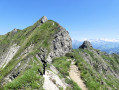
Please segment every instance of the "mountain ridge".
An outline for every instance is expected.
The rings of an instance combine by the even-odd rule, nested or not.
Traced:
[[[47,90],[81,90],[80,85],[79,85],[77,80],[75,80],[71,79],[76,77],[75,76],[71,77],[70,76],[70,67],[72,63],[76,66],[77,70],[77,72],[80,71],[80,80],[81,78],[84,82],[85,88],[87,88],[90,90],[111,89],[115,89],[119,88],[118,86],[119,80],[119,55],[117,54],[113,54],[111,55],[100,51],[93,48],[91,43],[87,41],[86,41],[82,44],[80,48],[76,49],[72,49],[72,41],[70,36],[69,35],[68,31],[56,22],[52,20],[48,20],[46,16],[43,16],[43,17],[31,26],[28,27],[22,30],[16,29],[15,29],[8,33],[2,36],[0,36],[0,89],[4,90],[15,89],[15,90],[19,89],[28,90],[26,89]],[[75,73],[75,69],[71,69],[74,70],[71,72]]]

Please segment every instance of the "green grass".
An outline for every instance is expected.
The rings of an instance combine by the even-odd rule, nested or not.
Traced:
[[[95,67],[96,65],[98,66],[98,63],[103,63],[98,57],[97,59],[95,55],[94,57],[95,53],[94,52],[90,50],[91,51],[84,49],[86,50],[80,49],[76,49],[78,50],[73,50],[73,52],[69,55],[76,59],[76,64],[79,68],[81,72],[81,76],[82,78],[85,82],[85,83],[89,90],[107,90],[107,88],[112,88],[113,90],[113,85],[118,88],[118,82],[119,84],[118,79],[117,81],[115,77],[114,79],[114,76],[109,76],[109,74],[105,80],[104,75],[105,74],[104,71],[101,75],[97,70],[98,67]],[[85,61],[81,55],[79,55],[79,52],[81,52],[89,54],[92,58],[92,59],[95,63],[96,60],[96,62],[94,66],[90,65]],[[103,56],[103,58],[111,60],[115,60],[113,59],[112,58],[107,56]],[[115,63],[111,61],[111,63],[106,63],[107,65],[113,63],[112,65]],[[115,70],[113,66],[112,66],[115,71],[117,68],[117,66]],[[117,65],[117,63],[114,64]]]
[[[18,32],[13,35],[12,32],[10,32],[3,36],[0,36],[0,47],[1,45],[0,50],[1,50],[0,53],[4,53],[1,51],[5,50],[5,52],[7,51],[6,47],[9,47],[14,44],[17,43],[17,45],[20,45],[20,49],[19,50],[13,58],[6,66],[5,68],[1,69],[0,70],[0,83],[4,77],[8,75],[19,62],[24,60],[24,58],[28,58],[29,57],[33,57],[37,54],[40,53],[40,49],[41,47],[46,49],[47,51],[47,56],[50,51],[51,42],[53,39],[54,34],[60,29],[58,29],[59,27],[58,23],[55,22],[51,20],[49,20],[43,24],[39,27],[36,26],[41,22],[39,21],[33,25],[29,27],[24,29],[25,30],[18,30]],[[27,53],[29,54],[25,57],[23,56],[25,55],[21,55],[22,52],[31,45],[32,43],[35,46],[32,51],[33,52]],[[47,57],[48,56],[44,57],[47,58]],[[16,58],[20,57],[19,58],[19,59]],[[54,22],[54,26],[53,24]]]
[[[104,86],[100,84],[100,79],[96,79],[99,78],[98,74],[88,63],[87,65],[87,61],[86,63],[83,58],[79,55],[79,50],[73,50],[73,54],[72,52],[73,55],[76,60],[76,64],[79,68],[81,72],[81,76],[82,78],[85,82],[85,83],[89,90],[100,90],[101,86],[102,87]]]
[[[65,82],[71,86],[72,87],[67,87],[67,89],[65,90],[81,90],[79,86],[74,82],[66,77],[69,76],[69,72],[68,72],[70,67],[71,61],[67,61],[67,59],[72,59],[70,58],[65,56],[63,57],[56,58],[53,60],[53,64],[60,73],[59,75],[61,78],[65,78]]]
[[[110,65],[111,68],[116,71],[119,71],[119,66],[118,68],[119,62],[119,56],[116,54],[112,54],[114,55],[110,55],[110,57],[105,55],[102,55],[102,58],[107,61],[108,65]]]
[[[9,74],[9,73],[17,64],[18,63],[20,62],[18,61],[22,61],[20,59],[18,60],[13,63],[12,61],[10,62],[9,63],[7,66],[0,71],[1,72],[0,75],[0,83],[2,79],[8,74]],[[14,60],[13,59],[13,61],[14,61]]]
[[[35,60],[34,64],[32,60],[31,64],[32,62],[32,68],[31,68],[27,70],[19,76],[16,78],[11,82],[4,86],[4,89],[6,90],[13,89],[17,90],[18,89],[25,89],[29,88],[34,89],[44,89],[42,88],[43,82],[43,77],[39,75],[38,69],[39,70],[42,66],[41,67],[42,63],[41,65],[40,62],[37,61],[36,57],[35,56],[33,60]],[[40,64],[38,65],[37,66],[38,63]]]
[[[15,56],[14,59],[18,57],[19,57],[19,56],[21,53],[22,52],[28,47],[32,44],[34,44],[35,47],[33,53],[34,51],[34,54],[38,53],[40,48],[40,47],[44,47],[45,48],[49,50],[47,51],[50,51],[50,47],[51,41],[53,38],[54,32],[55,34],[58,30],[57,27],[58,29],[58,24],[55,22],[51,20],[48,21],[40,26],[41,27],[36,27],[36,24],[34,24],[34,25],[27,28],[23,30],[18,31],[15,35],[13,35],[10,33],[6,34],[0,43],[1,46],[4,46],[1,48],[5,49],[4,48],[8,47],[14,43],[19,43],[18,45],[22,46],[21,47],[20,49]],[[54,23],[54,25],[51,24]]]
[[[65,55],[67,56],[63,57],[62,57],[54,59],[53,64],[60,72],[62,75],[62,77],[64,77],[66,78],[66,80],[65,78],[66,83],[70,84],[74,86],[73,89],[74,90],[81,90],[76,88],[79,88],[76,83],[75,83],[71,80],[67,78],[66,77],[67,76],[69,76],[69,73],[68,73],[70,65],[70,61],[68,61],[65,59],[72,58],[70,59],[74,59],[76,60],[76,64],[79,68],[81,71],[81,75],[82,79],[86,82],[85,83],[89,90],[97,90],[104,89],[105,87],[103,84],[102,86],[100,82],[102,81],[102,80],[100,75],[97,74],[100,74],[96,72],[95,69],[94,69],[88,64],[87,63],[82,57],[82,56],[79,55],[79,51],[81,50],[73,50],[73,53],[69,53]]]
[[[59,70],[61,74],[62,72],[63,77],[69,76],[69,73],[68,73],[71,61],[67,61],[68,58],[66,57],[61,57],[59,58],[55,58],[53,61],[53,65],[57,68],[58,72]]]
[[[42,76],[39,75],[38,69],[40,69],[41,72],[43,67],[39,60],[34,56],[39,53],[41,47],[46,49],[47,51],[47,56],[50,51],[51,42],[55,33],[59,30],[59,25],[55,22],[51,20],[49,20],[43,24],[39,27],[36,27],[40,24],[40,20],[33,25],[28,27],[23,30],[18,30],[18,32],[14,34],[11,32],[10,32],[5,35],[0,36],[0,54],[4,52],[4,53],[7,52],[7,48],[8,48],[14,44],[21,46],[19,50],[13,59],[8,63],[6,67],[2,69],[0,67],[0,82],[2,81],[4,77],[8,75],[20,61],[25,63],[25,61],[23,60],[33,57],[33,60],[28,64],[32,66],[30,69],[27,69],[20,74],[17,78],[13,80],[14,81],[4,86],[4,89],[30,89],[28,88],[37,89],[42,89],[42,80],[43,80]],[[81,71],[81,76],[89,90],[105,90],[108,88],[118,87],[119,81],[119,80],[117,80],[113,77],[109,75],[107,75],[107,79],[104,78],[104,71],[101,75],[96,69],[98,65],[98,64],[102,63],[100,59],[95,57],[95,53],[90,50],[84,49],[78,49],[72,51],[74,52],[66,54],[66,56],[58,58],[56,58],[53,60],[53,64],[61,74],[58,74],[62,77],[60,78],[65,78],[65,81],[72,86],[73,90],[80,90],[76,83],[66,77],[69,76],[69,73],[68,73],[71,61],[67,61],[68,58],[77,60],[76,61],[76,64]],[[103,54],[101,56],[105,61],[111,68],[112,70],[119,71],[119,66],[118,68],[119,62],[119,55],[115,54],[111,55],[111,57],[110,57]],[[87,54],[91,56],[92,60],[96,62],[94,66],[89,65],[83,58],[80,54],[79,56],[79,52],[87,53]],[[25,57],[22,55],[21,54],[24,50],[30,46],[32,44],[35,46],[31,52]],[[21,57],[18,59],[16,58]],[[35,63],[31,62],[34,61]],[[104,84],[101,83],[104,82]],[[69,90],[69,88],[66,89]],[[53,24],[54,22],[54,26]],[[0,87],[1,89],[1,85]]]
[[[79,86],[73,81],[67,78],[65,78],[65,82],[71,86],[72,87],[67,87],[66,90],[81,90]]]

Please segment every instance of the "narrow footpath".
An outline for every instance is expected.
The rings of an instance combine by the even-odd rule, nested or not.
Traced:
[[[70,69],[69,74],[71,79],[75,82],[76,82],[79,87],[83,90],[89,90],[85,87],[87,86],[85,85],[83,80],[81,79],[80,72],[78,69],[79,68],[75,65],[74,64],[73,60],[70,66]]]

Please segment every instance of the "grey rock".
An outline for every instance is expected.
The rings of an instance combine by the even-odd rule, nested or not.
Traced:
[[[99,51],[98,53],[95,49],[90,49],[92,50],[88,50],[94,54],[92,55],[91,55],[85,52],[79,52],[79,56],[80,54],[86,62],[90,65],[98,72],[101,74],[103,73],[105,78],[106,77],[109,75],[116,76],[114,77],[119,78],[118,71],[117,73],[115,69],[115,71],[111,68],[110,67],[107,63],[107,62],[104,58],[103,60],[102,54],[105,54],[102,52],[101,51],[99,55]]]
[[[44,23],[48,20],[46,16],[43,16],[41,19],[41,23]]]
[[[13,81],[14,79],[20,75],[22,71],[24,71],[29,68],[31,68],[29,64],[28,64],[32,59],[33,58],[29,58],[25,57],[27,58],[23,60],[18,63],[10,73],[6,76],[4,78],[2,81],[2,83],[3,85],[8,83],[9,82]],[[25,62],[27,63],[24,63]]]
[[[12,30],[13,35],[14,34],[17,33],[18,30],[16,28]]]
[[[43,61],[47,62],[45,61],[47,56],[48,51],[44,48],[41,47],[40,49],[40,53],[39,51],[38,55],[35,56],[42,62],[45,62]]]
[[[42,18],[35,23],[36,27],[34,29],[37,27],[39,27],[44,23],[49,20],[46,18],[48,17],[44,16]]]
[[[8,63],[11,59],[12,61],[12,59],[19,49],[21,47],[16,44],[11,45],[13,46],[7,47],[6,47],[4,51],[0,53],[0,68],[4,68]]]
[[[39,60],[43,62],[43,61],[47,62],[52,63],[52,59],[56,57],[64,56],[66,53],[71,52],[72,48],[72,41],[69,35],[69,33],[62,27],[60,25],[58,31],[55,35],[54,33],[53,39],[51,43],[51,45],[50,50],[51,50],[49,54],[48,53],[48,57],[47,55],[48,51],[44,48],[39,49],[41,50],[38,55],[35,56],[39,59]]]
[[[90,42],[88,41],[84,41],[83,43],[79,48],[85,49],[86,48],[93,48]]]
[[[51,51],[48,56],[48,57],[46,61],[49,61],[47,62],[51,63],[53,58],[57,57],[64,56],[66,53],[71,52],[72,48],[72,41],[70,37],[68,31],[67,33],[66,29],[62,28],[64,27],[59,26],[59,30],[58,31],[54,36],[54,38],[52,42]]]

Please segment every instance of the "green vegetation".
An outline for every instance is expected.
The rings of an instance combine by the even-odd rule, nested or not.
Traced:
[[[115,54],[108,56],[103,54],[102,57],[106,62],[107,60],[108,66],[109,64],[111,68],[116,71],[119,71],[119,66],[118,68],[119,60],[119,55]]]
[[[10,83],[7,84],[7,86],[6,84],[4,88],[5,90],[10,89],[16,89],[14,90],[21,89],[29,89],[27,88],[34,89],[40,89],[40,90],[44,88],[42,88],[43,82],[43,77],[39,75],[38,69],[39,70],[40,69],[42,64],[41,64],[36,60],[35,59],[31,61],[32,65],[32,67],[24,72],[25,73],[21,73],[23,74],[21,75],[14,80]],[[36,58],[35,56],[34,58]]]
[[[73,52],[66,55],[67,56],[75,59],[76,60],[76,64],[79,68],[81,72],[81,76],[83,80],[84,80],[86,85],[89,90],[106,90],[110,88],[115,89],[113,88],[118,88],[118,86],[119,80],[118,80],[112,76],[107,75],[107,77],[105,80],[105,72],[104,74],[105,70],[102,74],[97,71],[97,69],[98,67],[96,67],[96,65],[98,66],[98,64],[99,62],[100,64],[103,63],[96,55],[93,51],[94,50],[82,49],[76,49],[78,50],[73,50]],[[89,64],[84,60],[84,55],[83,57],[80,53],[79,55],[79,52],[85,53],[90,56],[91,56],[92,61],[97,63],[94,64],[94,66]],[[114,64],[118,65],[117,63]],[[110,60],[109,57],[108,59]]]
[[[88,64],[87,64],[86,60],[85,62],[84,60],[79,54],[79,50],[73,50],[72,56],[76,59],[76,64],[79,68],[81,71],[81,76],[85,82],[85,83],[89,90],[99,90],[104,87],[104,86],[100,84],[100,80],[101,82],[100,78],[102,77],[99,77],[97,72]]]
[[[65,78],[65,82],[71,86],[72,87],[67,87],[66,90],[70,90],[74,89],[72,90],[81,90],[77,84],[73,81],[67,78]],[[72,88],[72,89],[71,89],[71,88]]]
[[[71,61],[67,61],[68,58],[66,57],[61,57],[59,58],[55,58],[53,61],[53,65],[57,68],[58,72],[59,70],[61,74],[62,72],[63,77],[69,76],[69,73],[66,71],[69,71],[69,69]]]
[[[69,72],[68,72],[70,67],[71,61],[66,60],[68,59],[72,59],[70,58],[65,56],[63,57],[56,58],[53,60],[53,64],[56,68],[61,74],[58,75],[62,78],[65,78],[65,82],[71,86],[72,87],[67,87],[67,89],[65,90],[81,90],[77,84],[71,80],[66,77],[69,76]]]
[[[10,32],[5,35],[0,36],[0,56],[7,52],[7,49],[13,45],[14,44],[16,44],[21,47],[11,61],[7,64],[5,68],[0,68],[0,89],[5,90],[9,90],[9,89],[13,90],[24,89],[38,89],[42,90],[43,89],[42,84],[43,86],[43,78],[41,74],[43,73],[43,66],[41,62],[37,59],[36,55],[40,53],[42,51],[41,48],[46,50],[46,56],[43,56],[46,58],[50,51],[51,43],[53,39],[54,35],[59,29],[59,24],[51,20],[46,21],[46,22],[41,25],[41,21],[39,20],[33,25],[28,27],[23,30],[17,30],[17,32],[11,31],[13,32]],[[80,49],[74,50],[70,53],[68,53],[64,56],[53,59],[53,64],[60,73],[59,74],[60,78],[64,78],[66,83],[70,85],[72,87],[67,87],[67,90],[81,90],[77,84],[68,78],[69,76],[69,72],[70,64],[73,59],[81,72],[81,77],[85,82],[86,85],[89,90],[97,90],[118,89],[119,80],[115,77],[116,73],[118,76],[119,70],[119,55],[115,54],[109,55],[106,54],[101,52],[97,53],[98,51],[92,48],[87,48],[89,49]],[[19,76],[14,79],[13,81],[6,84],[2,86],[1,83],[4,82],[4,77],[5,77],[11,72],[12,72],[18,63],[22,64],[18,68],[25,66],[26,64],[26,68],[25,68],[20,72]],[[31,46],[35,46],[28,53],[24,52],[26,50]],[[49,68],[50,64],[48,64],[46,68],[47,69]],[[60,90],[62,90],[62,87],[60,87]],[[53,82],[56,83],[55,79]],[[16,72],[18,71],[17,69]]]
[[[0,70],[0,83],[2,82],[3,78],[9,74],[18,63],[28,59],[28,58],[33,57],[35,61],[35,57],[34,56],[39,53],[41,48],[45,48],[47,51],[47,56],[50,51],[50,48],[51,42],[55,33],[59,30],[58,28],[58,26],[59,28],[58,23],[55,22],[51,20],[49,20],[43,24],[39,27],[38,25],[40,25],[40,21],[39,21],[33,25],[23,30],[18,30],[17,33],[10,32],[3,36],[0,36],[0,51],[1,49],[0,53],[5,53],[7,51],[6,47],[8,47],[8,48],[14,44],[16,44],[20,46],[20,48],[16,54],[11,61],[7,64],[5,68],[1,69]],[[34,45],[34,47],[32,51],[33,52],[29,52],[25,57],[24,54],[20,54],[31,45]],[[26,75],[23,75],[21,76],[12,83],[6,86],[6,88],[12,85],[15,86],[15,82],[19,81],[26,77]],[[34,69],[35,68],[36,70],[36,67],[33,66],[33,67],[34,68],[29,71],[25,73],[29,73],[33,71]],[[19,84],[17,86],[19,87],[23,85]]]

